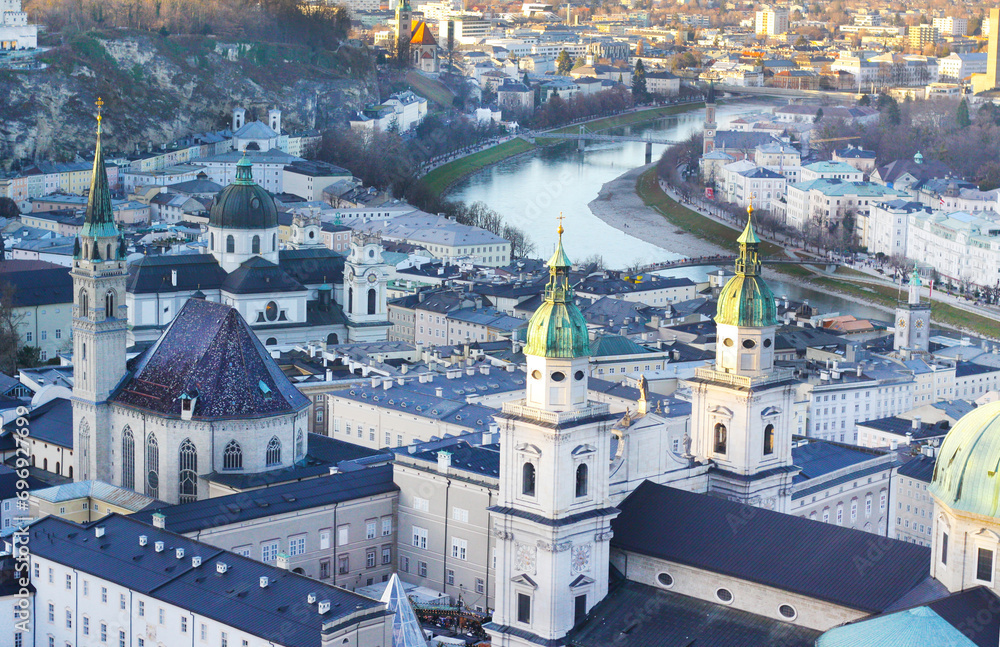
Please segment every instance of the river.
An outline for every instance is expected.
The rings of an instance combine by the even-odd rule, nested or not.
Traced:
[[[675,259],[687,256],[685,250],[672,247],[667,239],[660,245],[647,243],[614,228],[591,213],[588,204],[595,199],[603,185],[630,170],[644,164],[645,144],[640,142],[589,142],[582,152],[575,141],[542,148],[529,154],[506,160],[461,180],[449,191],[448,198],[470,202],[481,201],[504,216],[509,223],[525,230],[536,245],[536,255],[545,258],[555,249],[557,215],[564,214],[567,233],[567,249],[572,258],[581,260],[592,255],[600,255],[608,267],[625,267],[637,261],[643,263]],[[881,319],[888,318],[885,312],[796,285],[769,282],[776,295],[796,300],[806,300],[822,309]],[[704,110],[697,109],[645,124],[608,130],[610,134],[652,133],[677,142],[702,129]],[[717,111],[717,121],[722,129],[739,116],[771,109],[773,103],[755,100],[720,106]],[[684,271],[673,271],[670,275],[700,278],[708,268],[692,268]],[[665,146],[653,145],[653,159],[657,160]]]

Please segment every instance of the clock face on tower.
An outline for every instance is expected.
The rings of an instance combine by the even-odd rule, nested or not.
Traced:
[[[906,326],[906,320],[902,317],[897,320],[897,326],[900,328],[905,328]]]
[[[371,273],[367,275],[367,279],[368,283],[372,284],[376,282],[377,282],[378,278],[376,274],[375,273]]]
[[[578,573],[589,570],[591,554],[591,544],[583,544],[585,545],[574,546],[571,555],[571,566],[573,573]]]
[[[917,329],[921,329],[924,325],[924,321],[921,319],[917,319],[914,324]]]

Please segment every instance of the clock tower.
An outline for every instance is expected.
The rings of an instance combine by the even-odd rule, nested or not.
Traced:
[[[793,370],[774,366],[774,342],[778,321],[774,295],[762,277],[758,238],[752,225],[753,205],[748,208],[748,223],[739,238],[740,252],[735,264],[736,273],[720,291],[715,319],[717,326],[716,358],[714,366],[696,369],[694,377],[688,381],[692,389],[692,453],[699,462],[710,464],[708,493],[747,504],[786,512],[793,476],[797,471],[791,460],[794,383]]]
[[[907,302],[899,304],[896,309],[894,344],[894,351],[927,352],[929,347],[930,325],[931,308],[929,303],[922,303],[920,295],[921,287],[921,279],[915,268],[910,279]]]
[[[715,138],[717,130],[716,115],[716,102],[714,84],[714,80],[710,80],[709,86],[705,101],[705,120],[703,126],[703,155],[712,152],[715,148]]]
[[[610,524],[619,512],[609,501],[610,428],[615,416],[606,404],[588,401],[589,338],[586,322],[576,304],[568,281],[571,264],[563,250],[560,225],[558,246],[549,263],[550,279],[541,305],[529,321],[525,351],[527,366],[527,388],[524,400],[505,403],[497,418],[501,425],[500,481],[497,505],[493,507],[491,533],[497,538],[496,605],[492,622],[485,625],[495,647],[562,646],[569,631],[608,593]]]
[[[344,274],[344,288],[345,314],[348,320],[349,338],[351,342],[381,341],[386,339],[389,326],[386,301],[387,297],[388,267],[382,257],[383,250],[380,237],[377,233],[373,234],[354,232],[351,241],[351,251],[345,263]]]

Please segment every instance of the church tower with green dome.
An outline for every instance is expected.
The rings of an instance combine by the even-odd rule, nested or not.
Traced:
[[[609,498],[610,430],[618,415],[611,413],[607,404],[588,401],[589,338],[585,320],[575,303],[569,275],[572,265],[563,248],[561,225],[556,250],[549,262],[550,277],[542,303],[529,321],[527,332],[527,387],[525,399],[506,403],[497,418],[501,425],[500,481],[497,504],[490,509],[494,523],[489,532],[496,538],[496,606],[492,622],[485,625],[495,647],[527,647],[537,645],[561,646],[572,627],[607,595],[610,555],[611,521],[618,515]]]
[[[277,211],[273,198],[253,180],[252,164],[245,155],[236,165],[236,179],[218,194],[211,205],[208,225],[209,249],[226,272],[232,272],[249,259],[258,256],[277,265],[279,258],[278,223]]]
[[[689,383],[692,388],[692,453],[697,461],[710,464],[708,493],[756,506],[786,512],[792,479],[797,469],[792,465],[791,446],[795,379],[791,370],[774,366],[774,343],[778,320],[774,296],[761,275],[760,242],[753,225],[753,209],[751,204],[746,225],[738,240],[740,251],[735,266],[735,274],[720,291],[715,319],[717,326],[716,357],[714,366],[697,369]]]

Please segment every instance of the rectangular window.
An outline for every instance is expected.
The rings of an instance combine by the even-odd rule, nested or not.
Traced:
[[[306,550],[306,536],[304,535],[298,537],[294,537],[289,540],[289,556],[293,556],[305,554]]]
[[[48,603],[48,620],[50,623],[54,623],[54,606],[52,603]]]
[[[119,630],[119,647],[126,647],[126,634],[124,630]]]
[[[107,603],[107,594],[108,592],[106,587],[102,587],[101,590],[101,598],[103,603]]]
[[[65,612],[65,622],[67,630],[72,628],[72,611],[68,609]]]
[[[575,624],[579,624],[585,617],[587,612],[587,596],[584,594],[575,597],[574,601],[575,603]]]
[[[72,575],[68,573],[65,577],[65,586],[66,590],[71,590],[72,586]]]
[[[320,549],[325,550],[330,548],[330,541],[331,535],[329,529],[321,530],[319,534],[320,544]]]
[[[262,543],[261,548],[261,561],[265,562],[271,562],[276,560],[279,549],[279,541],[271,541],[269,542]]]
[[[180,629],[181,633],[187,633],[188,623],[188,622],[187,618],[182,616],[180,620],[181,620],[180,625]]]
[[[981,581],[990,582],[993,578],[993,551],[985,548],[978,548],[976,579]]]
[[[221,638],[220,647],[228,647],[228,637],[226,632],[221,632]]]
[[[392,531],[392,517],[387,517],[382,519],[381,526],[381,532],[382,536],[387,536],[391,535]]]
[[[371,539],[375,538],[376,534],[376,520],[372,519],[366,521],[366,539]]]
[[[326,579],[330,577],[330,560],[326,559],[327,560],[321,560],[319,564],[319,575],[320,579]]]
[[[107,625],[101,622],[100,629],[100,639],[102,643],[107,643]]]
[[[386,565],[391,564],[392,556],[391,558],[392,552],[391,547],[386,546],[382,548],[382,559],[381,564]]]
[[[400,556],[400,571],[407,573],[409,572],[409,556]]]
[[[85,616],[82,619],[82,631],[83,635],[89,635],[89,618]]]
[[[343,525],[338,528],[338,546],[343,546],[349,543],[349,525]]]
[[[455,583],[455,574],[453,569],[447,569],[446,576],[446,584],[453,586]]]
[[[454,506],[453,511],[453,519],[464,523],[468,523],[469,513],[468,515],[468,510]]]
[[[947,532],[942,534],[941,551],[941,563],[946,565],[948,556],[948,536]]]
[[[126,607],[126,598],[124,594],[120,594],[120,609],[125,611]]]
[[[83,582],[83,594],[85,597],[89,597],[89,583],[86,579]]]
[[[348,574],[350,570],[349,561],[349,555],[342,555],[338,557],[338,574],[344,575]]]
[[[452,544],[452,557],[457,558],[464,561],[467,560],[467,541],[463,539],[453,537]]]
[[[522,623],[529,624],[531,620],[531,600],[530,595],[523,593],[517,593],[517,620]]]
[[[427,541],[428,533],[427,529],[414,526],[412,528],[412,546],[423,549],[427,549]]]
[[[427,563],[424,561],[418,561],[418,576],[423,577],[427,577]]]
[[[372,568],[376,566],[376,550],[367,550],[366,553],[366,568]]]
[[[481,594],[485,593],[485,583],[484,579],[480,578],[476,578],[475,583],[475,587],[476,593]]]
[[[141,601],[138,601],[138,614],[140,617],[144,617],[144,601],[139,600]]]

